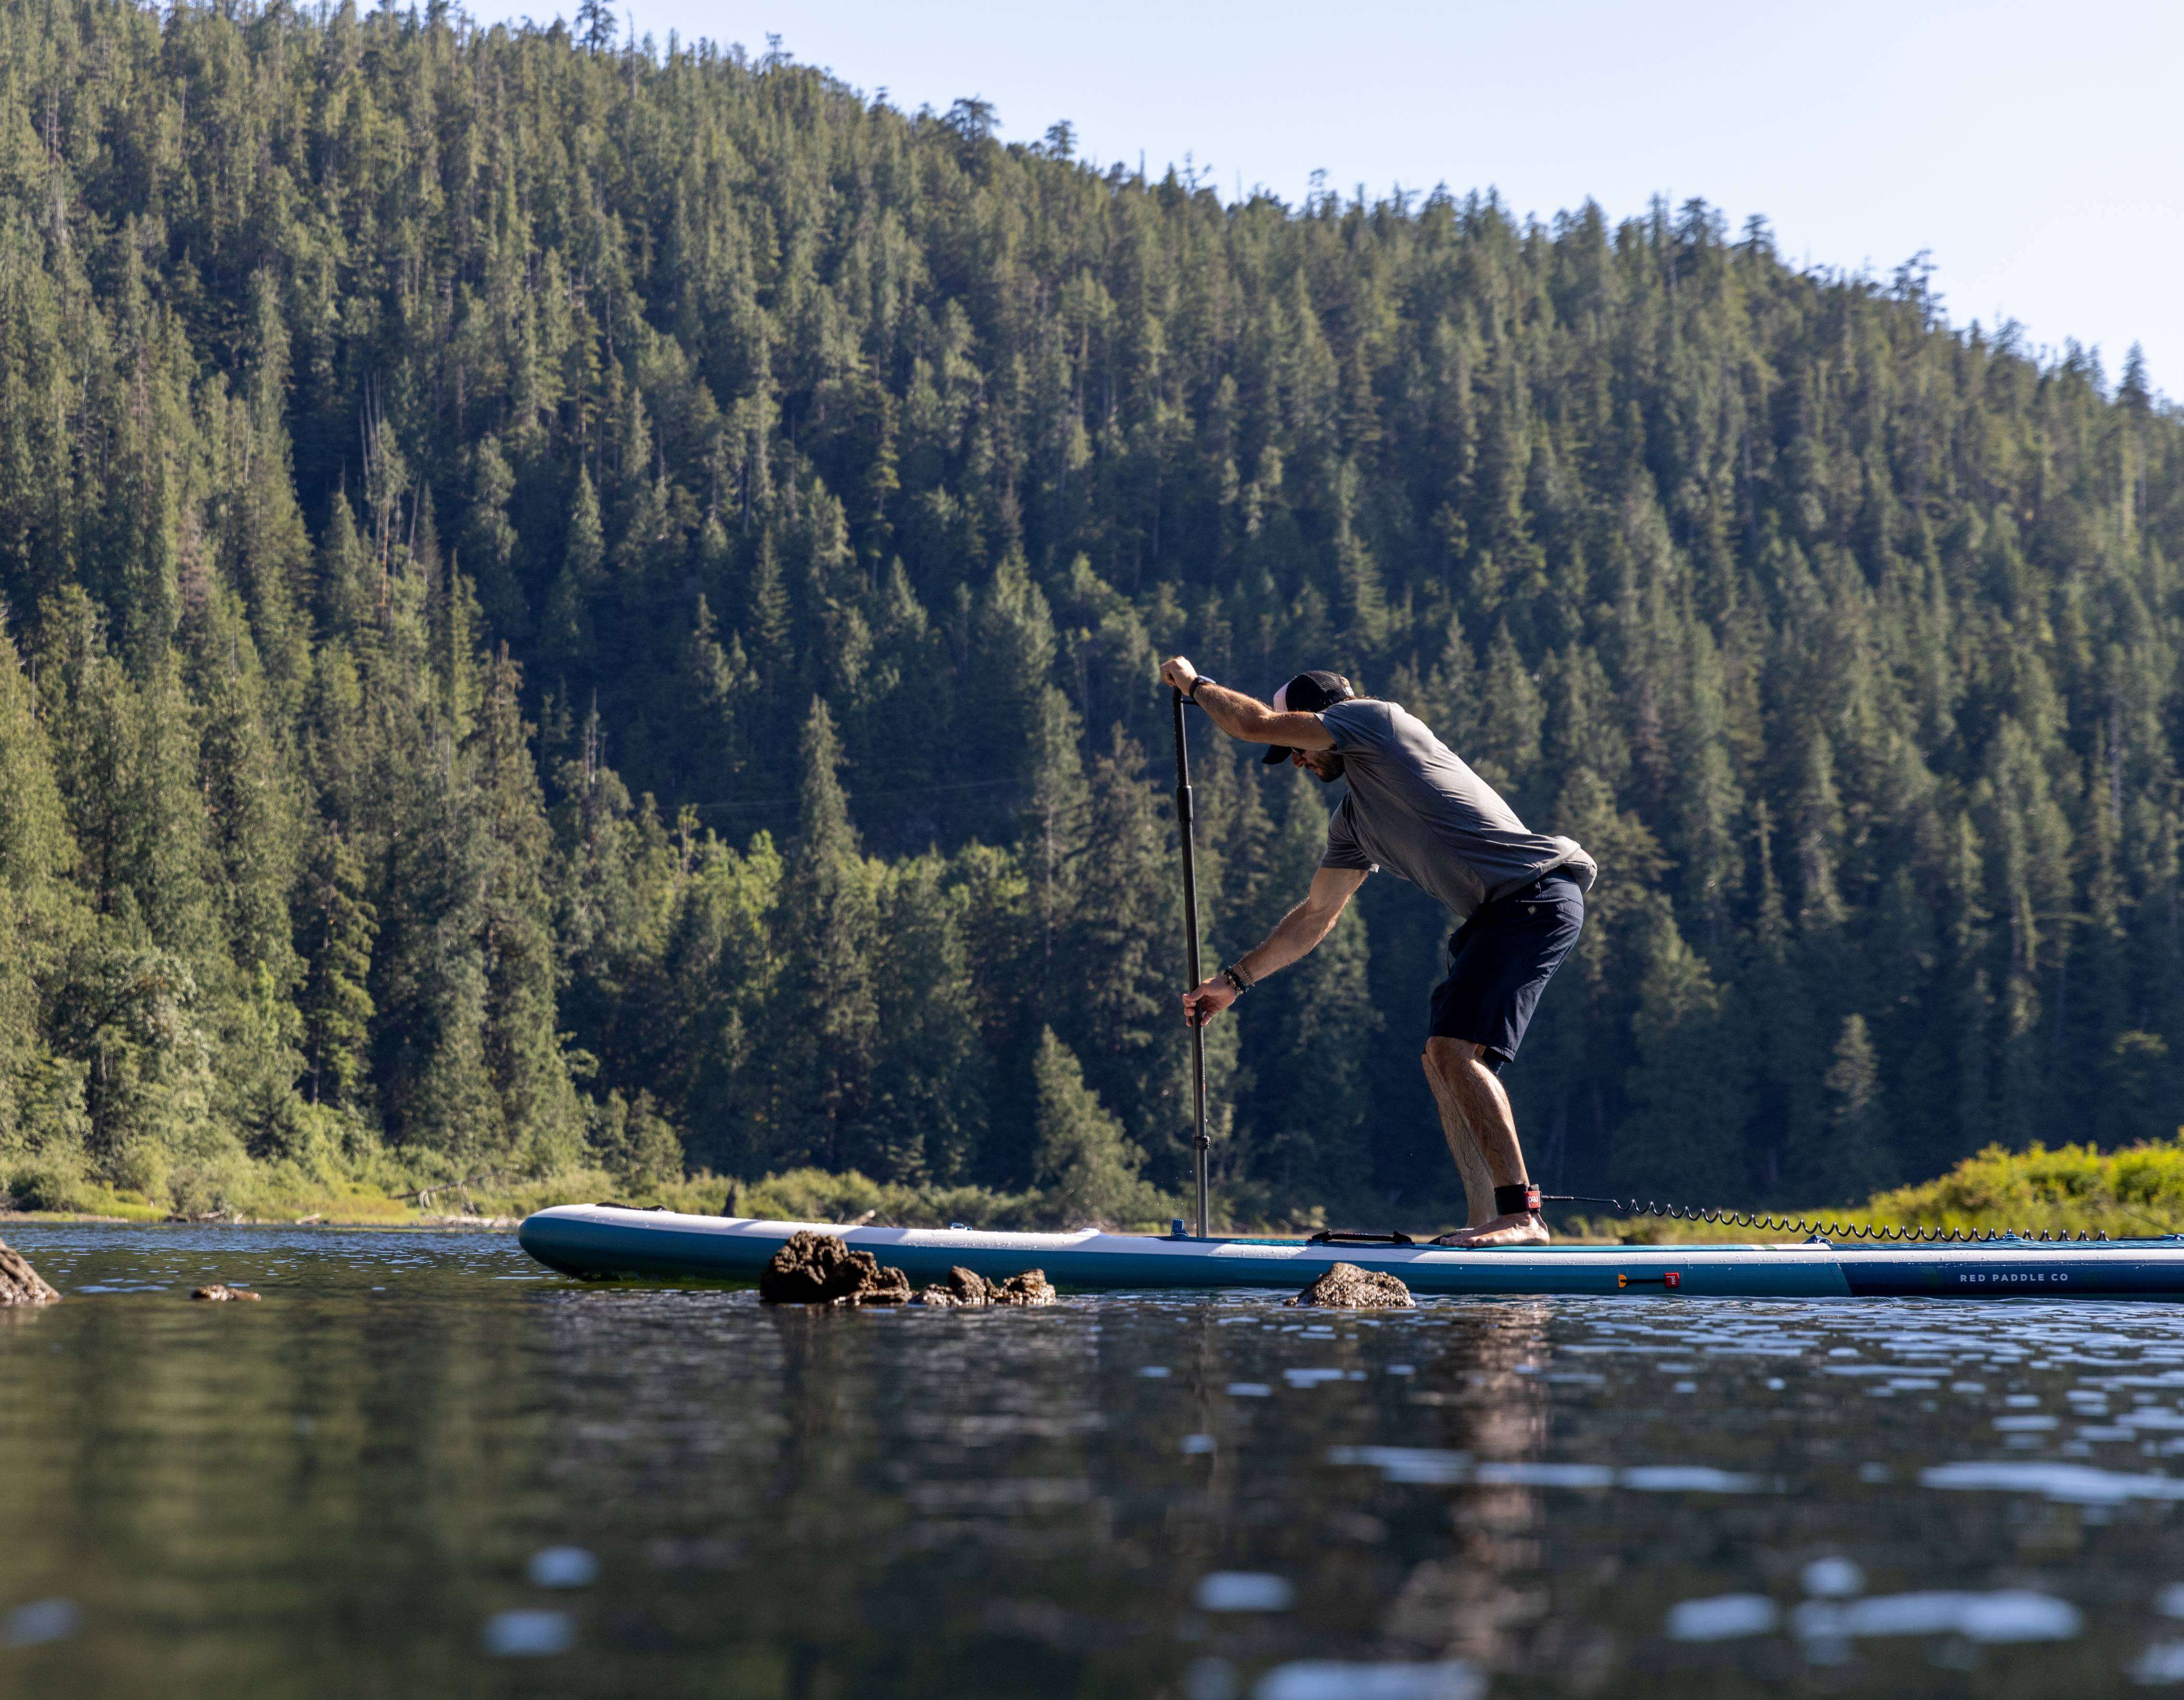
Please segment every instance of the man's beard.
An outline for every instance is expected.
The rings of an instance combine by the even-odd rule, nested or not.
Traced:
[[[1330,784],[1344,775],[1346,759],[1340,753],[1330,753],[1323,758],[1326,764],[1323,769],[1320,765],[1306,763],[1307,769],[1323,784]]]

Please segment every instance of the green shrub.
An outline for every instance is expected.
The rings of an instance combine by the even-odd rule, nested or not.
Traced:
[[[1875,1220],[1979,1231],[2019,1229],[2052,1232],[2103,1231],[2114,1238],[2184,1232],[2184,1131],[2175,1139],[2147,1142],[2107,1153],[2077,1144],[2052,1148],[2037,1143],[2018,1153],[1992,1146],[1934,1181],[1880,1193],[1869,1207]]]
[[[5,1189],[16,1209],[25,1211],[81,1212],[91,1208],[92,1192],[80,1163],[49,1158],[32,1158],[15,1164],[5,1175]]]

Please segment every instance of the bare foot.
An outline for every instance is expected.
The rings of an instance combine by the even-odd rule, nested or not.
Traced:
[[[1470,1248],[1547,1244],[1551,1236],[1539,1216],[1524,1213],[1503,1214],[1478,1226],[1458,1230],[1437,1236],[1431,1244]]]

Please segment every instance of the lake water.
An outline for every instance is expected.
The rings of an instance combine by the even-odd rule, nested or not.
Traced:
[[[2081,1696],[2184,1683],[2184,1308],[2008,1302],[1436,1301],[1408,1314],[1297,1313],[1253,1295],[1073,1298],[1044,1311],[811,1313],[763,1309],[749,1293],[585,1286],[539,1271],[507,1235],[14,1225],[5,1233],[68,1297],[58,1307],[0,1316],[0,1694],[32,1696],[610,1695],[740,1697],[1176,1696],[1178,1700],[1447,1700],[1483,1694]],[[261,1303],[192,1303],[188,1287],[215,1279],[256,1286]]]

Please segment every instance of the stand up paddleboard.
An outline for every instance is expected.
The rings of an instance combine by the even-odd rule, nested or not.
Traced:
[[[908,1275],[913,1286],[943,1281],[954,1265],[997,1281],[1037,1267],[1059,1288],[1080,1290],[1301,1289],[1338,1260],[1396,1275],[1415,1293],[1435,1295],[1624,1294],[1694,1297],[2074,1297],[2184,1300],[2184,1239],[2071,1242],[2002,1238],[1967,1246],[1847,1246],[1819,1240],[1774,1245],[1564,1246],[1467,1250],[1417,1243],[1057,1233],[861,1227],[695,1215],[599,1204],[553,1207],[526,1218],[518,1234],[524,1249],[545,1266],[577,1276],[753,1281],[790,1236],[800,1230],[833,1235]]]

